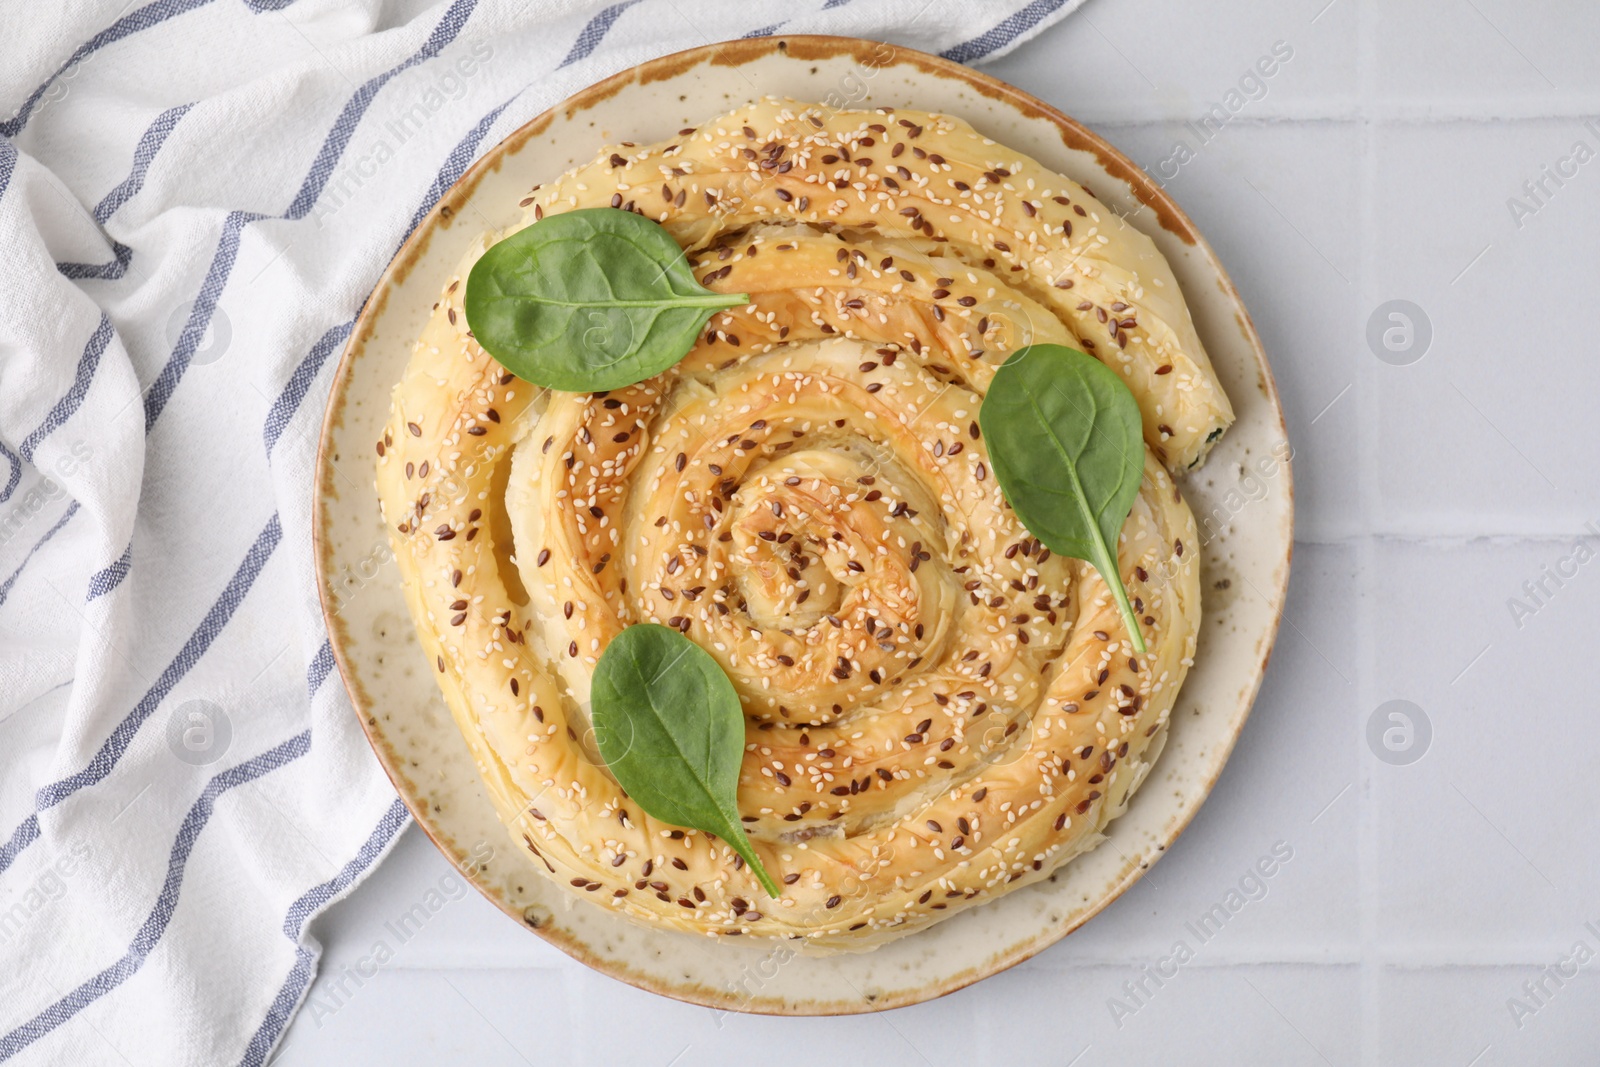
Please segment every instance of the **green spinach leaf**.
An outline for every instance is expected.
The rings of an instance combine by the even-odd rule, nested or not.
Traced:
[[[712,313],[748,303],[748,295],[715,293],[697,283],[683,251],[662,226],[630,211],[599,207],[551,215],[491,246],[470,270],[463,304],[468,324],[479,344],[512,373],[538,385],[569,392],[613,390],[661,373],[683,358]]]
[[[1141,482],[1144,463],[1140,413],[1132,393],[1111,369],[1084,353],[1056,344],[1039,344],[1016,350],[995,374],[978,415],[998,484],[1025,527],[1052,551],[1092,563],[1109,587],[1138,653],[1146,653],[1144,640],[1121,579],[1116,552],[1120,531],[1131,510]]]
[[[621,787],[650,815],[665,822],[718,835],[744,859],[770,897],[779,897],[778,887],[758,859],[744,831],[736,804],[737,783],[745,742],[745,719],[736,689],[713,657],[677,631],[661,625],[640,624],[626,628],[607,645],[592,679],[592,715],[597,747]]]

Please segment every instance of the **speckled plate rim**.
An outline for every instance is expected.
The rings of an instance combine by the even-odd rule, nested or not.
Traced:
[[[378,728],[372,702],[347,656],[344,624],[331,602],[330,545],[324,533],[334,476],[328,454],[347,403],[352,370],[383,313],[389,291],[403,280],[424,255],[435,229],[449,226],[484,177],[563,115],[567,120],[628,88],[677,77],[698,66],[733,68],[779,53],[799,61],[815,61],[847,57],[870,62],[881,53],[881,42],[838,36],[792,35],[709,44],[656,58],[601,80],[541,113],[490,149],[457,180],[413,230],[384,271],[356,321],[335,371],[318,448],[312,531],[318,595],[336,664],[364,733],[407,809],[432,842],[488,900],[527,930],[523,917],[471,870],[434,823],[398,756]],[[1293,556],[1293,456],[1283,462],[1286,546],[1278,583],[1263,596],[1273,617],[1258,645],[1260,659],[1224,744],[1214,749],[1202,781],[1168,824],[1154,857],[1126,859],[1120,875],[1097,902],[1067,921],[1009,945],[978,964],[913,989],[871,1000],[788,1000],[754,997],[691,982],[667,983],[593,951],[586,942],[543,924],[532,931],[565,953],[597,971],[641,989],[691,1004],[753,1014],[816,1016],[858,1014],[908,1006],[948,995],[1033,957],[1091,920],[1133,885],[1187,828],[1220,776],[1257,697],[1279,630]],[[1283,440],[1289,440],[1276,383],[1255,326],[1231,278],[1191,220],[1153,179],[1116,148],[1061,111],[996,78],[948,60],[895,44],[893,65],[909,64],[929,76],[959,80],[981,95],[1009,107],[1026,119],[1044,119],[1056,127],[1066,148],[1091,153],[1107,173],[1123,182],[1165,229],[1204,255],[1255,359],[1263,390]]]

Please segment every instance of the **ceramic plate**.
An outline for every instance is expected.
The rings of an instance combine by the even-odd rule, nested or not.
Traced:
[[[337,371],[322,436],[315,520],[320,594],[340,671],[375,752],[419,824],[490,900],[520,924],[585,963],[626,983],[716,1008],[779,1014],[845,1014],[910,1004],[943,995],[1024,960],[1081,926],[1139,878],[1187,825],[1213,786],[1248,715],[1277,629],[1292,552],[1292,489],[1283,419],[1270,369],[1240,298],[1207,244],[1155,182],[1099,137],[1034,97],[963,66],[911,50],[847,38],[791,37],[728,42],[657,59],[596,84],[533,120],[486,154],[439,202],[397,254],[359,318]],[[1173,711],[1166,749],[1126,813],[1111,824],[1108,841],[1048,879],[869,953],[803,958],[782,946],[740,945],[632,925],[545,880],[526,851],[511,846],[414,637],[367,465],[387,415],[390,395],[441,287],[477,235],[518,221],[523,193],[621,139],[648,145],[766,93],[853,107],[888,105],[957,114],[984,134],[1090,186],[1097,197],[1153,237],[1176,271],[1201,336],[1239,417],[1200,472],[1181,480],[1202,529],[1205,607],[1197,659]]]

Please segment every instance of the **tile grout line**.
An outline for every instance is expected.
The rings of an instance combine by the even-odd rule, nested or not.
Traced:
[[[1375,707],[1372,627],[1375,621],[1373,568],[1376,554],[1374,540],[1369,534],[1357,543],[1357,617],[1354,711],[1351,722],[1357,762],[1357,855],[1360,1024],[1357,1062],[1367,1067],[1381,1064],[1381,967],[1375,956],[1378,908],[1379,821],[1372,762],[1365,752],[1364,708]],[[1356,79],[1361,121],[1359,133],[1357,307],[1358,319],[1382,298],[1375,291],[1377,192],[1377,130],[1368,113],[1374,101],[1376,8],[1371,0],[1356,0]],[[1380,498],[1377,490],[1376,397],[1371,366],[1364,375],[1358,372],[1355,402],[1359,444],[1357,478],[1365,528],[1372,530]],[[1357,362],[1367,356],[1351,337]]]
[[[1355,547],[1366,541],[1404,547],[1431,549],[1457,549],[1480,548],[1507,549],[1526,547],[1540,547],[1547,548],[1574,544],[1579,541],[1591,541],[1600,536],[1585,527],[1574,529],[1516,533],[1500,532],[1448,532],[1414,533],[1392,530],[1370,529],[1359,532],[1297,535],[1293,539],[1296,547]],[[1600,509],[1597,509],[1597,518],[1586,522],[1600,523]]]
[[[1521,112],[1496,114],[1483,111],[1448,113],[1426,103],[1407,108],[1378,104],[1363,109],[1358,104],[1343,110],[1312,108],[1232,116],[1228,123],[1229,128],[1264,130],[1290,126],[1358,126],[1370,123],[1385,127],[1442,127],[1455,126],[1482,127],[1521,124],[1561,124],[1592,118],[1600,103],[1599,99],[1570,107],[1541,106]],[[1118,128],[1167,127],[1185,122],[1199,122],[1208,116],[1203,112],[1171,112],[1154,119],[1146,112],[1129,109],[1097,109],[1091,103],[1073,110],[1073,118],[1095,127]]]

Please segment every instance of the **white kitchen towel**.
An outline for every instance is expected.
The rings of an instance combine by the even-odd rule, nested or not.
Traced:
[[[883,39],[973,63],[999,55],[1073,9],[1082,0],[621,0],[154,0],[35,5],[5,0],[0,15],[0,179],[0,1060],[85,1064],[264,1064],[312,980],[319,950],[307,923],[380,860],[408,818],[368,748],[337,676],[313,585],[310,515],[317,436],[335,358],[376,279],[410,229],[481,152],[550,105],[591,82],[653,56],[718,40],[781,33],[832,33]]]

